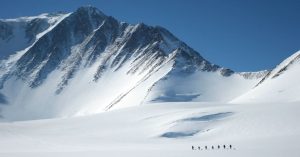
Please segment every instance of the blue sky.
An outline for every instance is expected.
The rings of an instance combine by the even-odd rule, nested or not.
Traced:
[[[92,5],[96,7],[106,14],[114,17],[119,20],[131,23],[143,22],[149,25],[159,25],[164,27],[171,31],[177,37],[199,52],[202,56],[213,63],[230,68],[236,71],[253,71],[273,68],[284,59],[298,50],[300,50],[300,0],[94,0],[10,0],[2,0],[0,7],[0,18],[12,18],[20,16],[24,16],[35,15],[46,12],[55,12],[60,11],[71,12],[80,6],[88,5]]]

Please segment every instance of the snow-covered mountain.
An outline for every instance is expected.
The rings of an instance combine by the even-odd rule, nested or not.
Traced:
[[[234,103],[249,102],[300,102],[299,92],[300,88],[299,82],[300,78],[300,50],[286,59],[275,68],[271,71],[252,89],[246,93],[239,97],[233,100]]]
[[[248,73],[236,73],[231,70],[211,63],[205,59],[198,53],[165,29],[158,26],[148,26],[142,23],[136,24],[130,24],[118,21],[112,17],[106,15],[94,7],[80,7],[75,12],[66,14],[59,13],[55,14],[43,14],[38,16],[13,19],[0,20],[1,37],[0,42],[1,59],[0,66],[0,103],[5,104],[0,106],[2,118],[18,120],[48,118],[90,114],[120,108],[156,102],[173,101],[210,101],[227,102],[245,93],[256,85],[266,75],[267,71]]]
[[[5,59],[10,55],[16,52],[17,51],[23,50],[28,47],[40,37],[43,35],[43,32],[46,32],[47,29],[54,25],[61,19],[64,14],[56,13],[58,14],[42,14],[38,16],[30,17],[23,17],[15,19],[0,19],[0,51],[1,49],[0,59]]]
[[[299,102],[300,50],[273,69],[255,72],[236,72],[211,63],[205,59],[197,52],[162,27],[120,22],[92,7],[82,7],[71,13],[43,14],[39,16],[0,20],[0,156],[14,157],[53,156],[118,156],[160,156],[216,156],[232,157],[237,156],[280,157],[284,156],[299,157],[300,126],[299,121],[300,109]]]

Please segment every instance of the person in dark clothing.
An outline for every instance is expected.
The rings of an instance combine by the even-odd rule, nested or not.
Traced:
[[[192,146],[192,150],[194,150],[194,146]]]
[[[201,150],[201,148],[202,147],[198,146],[198,150]]]
[[[232,145],[228,146],[231,148],[229,149],[232,149]]]
[[[206,145],[205,147],[206,151],[208,147]]]
[[[217,149],[220,149],[220,145],[216,146],[219,148]]]
[[[226,149],[226,145],[223,145],[223,148]]]
[[[212,149],[214,149],[214,146],[212,146]]]

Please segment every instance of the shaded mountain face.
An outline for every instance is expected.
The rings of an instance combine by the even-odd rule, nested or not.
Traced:
[[[70,14],[45,14],[34,17],[26,17],[0,21],[0,51],[4,52],[0,64],[0,91],[8,105],[2,108],[2,116],[11,119],[32,119],[87,114],[99,112],[111,109],[143,104],[156,100],[189,101],[225,101],[244,92],[258,82],[260,76],[248,78],[243,75],[211,63],[203,58],[200,54],[181,41],[164,28],[158,26],[152,27],[142,23],[134,25],[118,21],[112,17],[106,15],[94,7],[82,7]],[[228,94],[220,98],[223,92],[222,88],[226,88]],[[169,99],[160,99],[166,95]],[[13,46],[16,40],[18,46]]]
[[[23,17],[15,19],[0,19],[0,51],[1,49],[0,59],[7,59],[9,55],[10,55],[16,52],[24,49],[31,45],[37,38],[39,34],[40,33],[44,31],[53,25],[60,19],[63,14],[42,14],[42,15],[34,17],[26,17],[28,18]]]

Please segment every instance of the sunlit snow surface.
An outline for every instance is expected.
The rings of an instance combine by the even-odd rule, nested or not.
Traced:
[[[0,51],[0,157],[30,157],[53,156],[58,157],[75,156],[173,156],[182,157],[186,156],[263,157],[298,157],[300,153],[300,99],[299,95],[300,51],[289,57],[271,71],[249,72],[238,73],[210,63],[162,27],[152,27],[141,23],[134,25],[116,21],[92,7],[83,7],[71,14],[44,14],[33,17],[23,17],[16,19],[0,20],[1,31]],[[217,149],[218,145],[227,147]],[[203,149],[208,145],[208,150]],[[229,145],[234,146],[230,150]]]
[[[300,76],[300,50],[289,57],[281,63],[274,69],[254,88],[250,90],[246,93],[232,100],[233,103],[242,102],[246,103],[253,102],[300,102],[300,86],[299,82]]]
[[[121,156],[167,156],[238,156],[250,157],[254,156],[263,157],[270,156],[274,157],[284,156],[295,157],[299,156],[300,125],[298,121],[300,117],[300,107],[298,103],[231,104],[203,103],[184,103],[165,103],[149,104],[142,106],[111,111],[90,116],[58,119],[41,120],[18,122],[2,122],[0,125],[0,156],[20,156],[24,157],[43,156]],[[234,149],[206,150],[192,150],[192,146],[215,146],[224,144],[229,145],[233,145]],[[163,136],[172,133],[190,134],[190,136]]]

